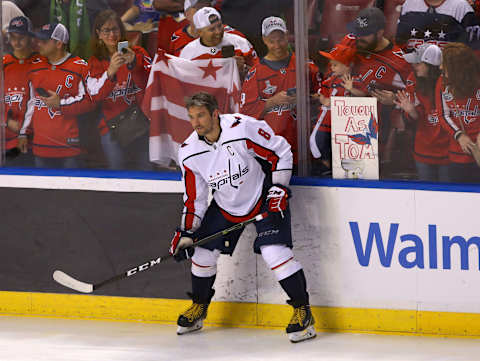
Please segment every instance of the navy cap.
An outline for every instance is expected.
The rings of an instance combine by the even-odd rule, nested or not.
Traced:
[[[349,32],[356,36],[367,36],[375,33],[380,30],[385,28],[385,17],[382,11],[375,7],[370,7],[364,9],[360,11],[355,19],[346,26]]]
[[[17,33],[19,34],[33,36],[31,23],[29,19],[23,16],[19,16],[14,18],[10,21],[10,22],[7,28],[7,33]]]
[[[39,30],[34,34],[36,38],[43,40],[47,40],[52,39],[60,41],[66,44],[69,40],[69,34],[67,28],[62,24],[55,23],[51,23],[42,26]]]

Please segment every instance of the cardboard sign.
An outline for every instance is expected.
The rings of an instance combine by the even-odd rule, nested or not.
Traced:
[[[377,99],[372,97],[331,97],[332,143],[332,177],[338,179],[379,179],[378,142],[378,128]]]

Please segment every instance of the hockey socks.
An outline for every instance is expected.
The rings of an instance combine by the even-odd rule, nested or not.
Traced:
[[[306,279],[303,271],[301,268],[300,270],[288,277],[280,281],[281,286],[290,298],[291,299],[286,302],[294,307],[294,311],[291,319],[286,329],[286,332],[291,342],[300,342],[312,338],[316,336],[314,325],[315,322],[309,305],[309,296],[306,287]]]
[[[280,285],[290,298],[292,306],[296,307],[309,304],[309,297],[308,293],[306,289],[306,279],[302,268],[296,272],[288,277],[284,279],[279,281]]]

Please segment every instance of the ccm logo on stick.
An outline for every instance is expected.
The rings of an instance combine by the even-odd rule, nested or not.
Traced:
[[[161,260],[161,257],[146,263],[127,271],[127,276],[130,276],[137,273],[137,272],[141,272],[144,271],[157,264],[160,264]]]

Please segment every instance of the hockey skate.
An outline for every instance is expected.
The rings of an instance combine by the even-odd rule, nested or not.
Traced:
[[[203,326],[203,321],[207,316],[207,312],[209,304],[202,304],[194,302],[185,312],[180,315],[177,321],[178,328],[177,329],[177,334],[181,335],[195,331],[200,330]]]
[[[294,343],[300,342],[309,339],[316,337],[316,332],[314,326],[315,322],[309,305],[301,305],[303,306],[294,307],[294,313],[286,330],[288,336],[290,341]]]

